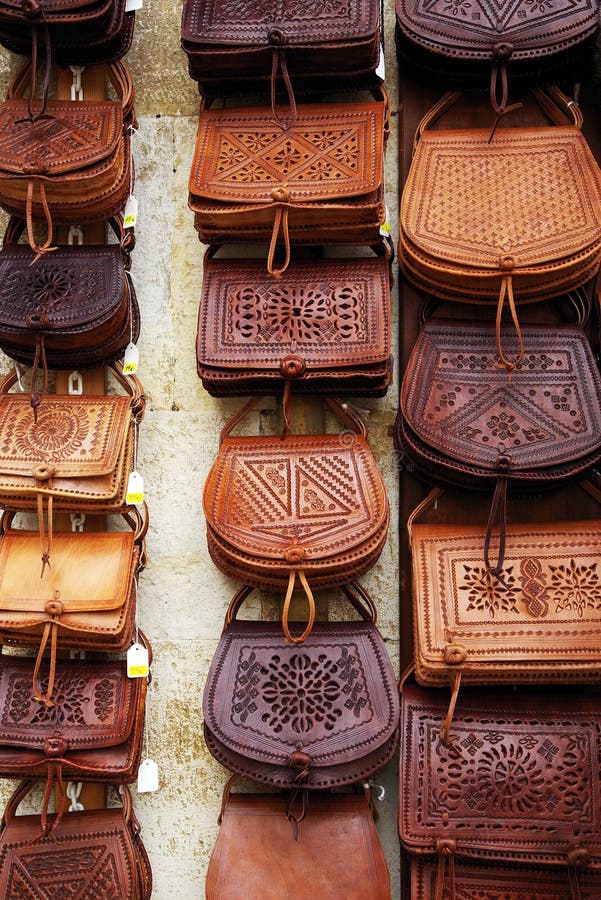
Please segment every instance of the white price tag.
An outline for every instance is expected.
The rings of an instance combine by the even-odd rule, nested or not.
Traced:
[[[126,0],[125,12],[127,13],[135,11],[143,7],[143,0]]]
[[[159,787],[158,766],[152,759],[145,759],[141,764],[138,771],[137,789],[139,793],[152,792],[158,791]]]
[[[127,651],[127,674],[129,678],[136,678],[147,677],[149,673],[149,658],[147,649],[138,643],[134,643]]]
[[[380,45],[380,50],[379,61],[375,72],[376,76],[380,78],[383,82],[385,79],[385,58],[384,49],[382,45]]]
[[[123,375],[134,375],[137,371],[139,360],[139,351],[135,344],[129,343],[125,350],[123,365]]]
[[[141,504],[144,500],[144,485],[142,476],[136,471],[132,471],[129,476],[127,488],[126,499],[127,504]]]
[[[132,227],[136,225],[138,212],[138,202],[134,195],[129,195],[124,212],[124,218],[123,227],[126,228]]]
[[[391,232],[391,228],[389,218],[389,213],[388,208],[386,203],[385,210],[385,220],[381,225],[379,231],[380,235],[387,237],[390,237]]]

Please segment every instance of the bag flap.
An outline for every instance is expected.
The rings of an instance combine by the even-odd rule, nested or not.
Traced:
[[[48,601],[60,602],[64,614],[93,611],[100,612],[118,609],[124,604],[129,594],[133,572],[132,565],[137,557],[134,553],[134,532],[73,532],[57,532],[52,537],[52,561],[40,578],[40,533],[9,529],[0,539],[0,627],[15,626],[14,615],[5,619],[6,614],[19,612],[39,615],[34,618],[43,621],[48,619],[45,608]],[[26,622],[31,623],[31,614]]]
[[[402,32],[414,41],[430,50],[458,59],[492,59],[495,48],[499,45],[510,45],[510,59],[541,56],[560,51],[580,42],[594,33],[597,27],[597,4],[591,0],[553,0],[553,3],[517,2],[513,0],[478,0],[476,13],[463,8],[471,5],[428,0],[396,0],[396,18]]]
[[[317,623],[308,638],[299,646],[284,643],[279,624],[235,621],[225,630],[210,668],[203,697],[203,710],[206,724],[218,740],[245,757],[274,765],[287,765],[291,754],[298,750],[309,755],[311,767],[329,766],[359,759],[381,746],[392,736],[398,724],[398,691],[392,667],[381,637],[375,626],[363,622]]]
[[[252,0],[241,0],[235,3],[224,3],[220,0],[185,0],[182,21],[182,39],[191,44],[213,44],[223,46],[251,46],[266,47],[273,46],[269,36],[275,31],[285,39],[281,42],[293,46],[302,44],[319,45],[340,41],[351,41],[375,34],[379,21],[379,3],[372,0],[339,0],[326,4],[313,0],[285,0],[257,3]]]
[[[509,457],[509,472],[539,469],[575,461],[601,448],[601,379],[586,338],[580,327],[523,326],[522,332],[526,354],[509,379],[504,369],[499,369],[494,326],[427,322],[412,352],[402,384],[401,409],[406,422],[420,439],[452,459],[493,471],[499,468],[499,456]],[[503,346],[517,354],[517,340],[513,328],[501,328]]]
[[[30,476],[34,481],[34,471],[39,464],[51,466],[55,477],[83,478],[113,473],[126,442],[131,423],[131,398],[126,396],[75,396],[47,395],[38,410],[36,424],[28,396],[12,394],[0,395],[0,476]]]
[[[95,322],[100,322],[115,310],[123,300],[125,289],[125,278],[121,251],[119,245],[60,247],[31,266],[34,254],[28,246],[4,246],[0,253],[0,327],[50,331],[54,332]],[[42,316],[47,325],[38,324]]]
[[[283,440],[278,437],[243,437],[224,440],[206,481],[203,500],[207,522],[219,535],[245,554],[286,562],[286,550],[292,547],[308,561],[327,558],[359,547],[382,529],[388,519],[388,506],[384,486],[369,445],[358,435],[346,433],[308,436],[292,435]]]
[[[536,128],[499,128],[490,143],[490,130],[427,131],[420,137],[401,199],[401,227],[409,241],[426,257],[464,267],[468,278],[470,269],[481,268],[499,270],[499,275],[551,262],[560,263],[601,242],[601,172],[584,137],[575,126],[551,126]],[[514,269],[507,268],[509,259]]]
[[[209,258],[205,260],[199,317],[197,351],[199,363],[217,368],[242,370],[271,368],[278,372],[284,359],[294,357],[310,369],[354,368],[388,359],[390,352],[390,306],[387,259],[383,258],[331,260],[292,263],[277,281],[265,273],[265,262],[240,259],[219,261]]]
[[[192,197],[217,200],[221,202],[274,203],[281,190],[285,191],[289,203],[345,198],[372,192],[381,185],[383,177],[383,145],[384,103],[311,104],[298,106],[297,120],[285,129],[278,125],[267,107],[207,110],[201,112],[189,186]]]
[[[443,743],[439,732],[449,704],[448,692],[405,684],[401,695],[400,826],[401,841],[409,848],[434,852],[440,839],[456,840],[456,856],[485,856],[517,860],[566,863],[568,852],[576,847],[588,850],[597,866],[601,861],[601,811],[596,799],[601,788],[598,760],[601,749],[601,697],[592,693],[556,688],[543,694],[540,690],[489,688],[485,690],[462,688],[452,722],[453,745]]]
[[[0,175],[39,176],[46,178],[69,175],[100,163],[114,156],[123,132],[123,120],[121,103],[114,101],[82,101],[75,103],[69,101],[49,100],[47,104],[47,118],[41,118],[32,122],[28,117],[28,101],[24,99],[13,99],[0,104]]]
[[[125,0],[38,0],[44,20],[50,17],[47,23],[52,24],[57,20],[74,23],[91,18],[103,17],[113,6],[122,4]],[[32,17],[25,12],[23,0],[0,0],[0,12],[23,19],[29,24]]]
[[[139,705],[144,703],[146,679],[127,678],[125,661],[102,662],[95,659],[93,667],[89,663],[58,660],[53,694],[54,706],[49,708],[32,696],[33,659],[2,656],[0,660],[0,745],[43,751],[54,758],[63,756],[70,751],[119,746],[129,739],[138,716]],[[42,691],[47,690],[48,675],[46,671],[41,677]]]
[[[483,680],[489,666],[510,666],[514,674],[521,665],[526,667],[528,679],[561,680],[562,672],[575,680],[584,669],[594,667],[601,673],[601,572],[598,561],[601,538],[601,521],[507,524],[504,561],[499,579],[484,564],[485,525],[414,524],[412,546],[415,626],[419,653],[425,665],[452,670],[445,663],[445,651],[451,642],[465,649],[469,677],[474,681],[479,664],[483,666]]]

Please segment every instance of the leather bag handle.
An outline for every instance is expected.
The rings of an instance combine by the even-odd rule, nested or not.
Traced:
[[[40,783],[40,778],[35,778],[22,781],[13,792],[7,802],[2,817],[0,828],[3,831],[7,826],[11,822],[17,817],[17,810],[20,804],[28,795],[34,787]],[[126,824],[129,825],[132,819],[133,809],[133,805],[130,791],[128,785],[125,784],[121,785],[113,785],[114,789],[121,801],[124,819]]]
[[[123,228],[123,215],[119,214],[107,220],[107,223],[118,240],[120,246],[124,254],[128,257],[135,246],[135,231],[134,227]],[[3,238],[2,246],[16,246],[26,229],[27,225],[26,221],[16,216],[10,216]]]
[[[348,403],[335,398],[326,398],[326,402],[341,423],[352,432],[366,439],[367,435],[367,429],[364,422]],[[235,428],[258,404],[263,399],[263,395],[250,399],[236,414],[229,419],[221,430],[219,442],[221,444],[229,437]],[[286,424],[282,440],[290,429],[290,421],[287,415],[286,404],[284,404],[284,415]],[[0,382],[0,392],[2,392],[2,386]]]

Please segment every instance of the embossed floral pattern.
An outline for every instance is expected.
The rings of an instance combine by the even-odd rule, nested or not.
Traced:
[[[71,456],[81,450],[89,434],[89,423],[84,411],[73,406],[68,409],[66,405],[59,409],[55,404],[50,411],[42,405],[38,413],[37,424],[29,418],[19,420],[15,428],[14,441],[17,452],[26,459],[38,459],[41,452],[44,456],[58,459]]]
[[[519,431],[519,425],[516,423],[514,415],[503,412],[497,415],[493,415],[487,423],[487,426],[495,437],[499,437],[503,440],[507,440],[514,436]]]
[[[569,563],[557,565],[550,565],[551,577],[551,585],[556,603],[556,611],[574,611],[581,619],[587,610],[596,611],[601,610],[601,583],[596,562],[578,565],[572,558]]]
[[[500,578],[492,574],[490,570],[482,566],[474,566],[463,564],[465,584],[460,584],[460,590],[467,593],[467,611],[476,610],[488,613],[491,619],[498,613],[518,612],[518,588],[512,565],[502,570]]]
[[[110,679],[104,678],[95,685],[94,692],[94,711],[97,719],[103,722],[107,721],[114,713],[115,697],[115,683]]]

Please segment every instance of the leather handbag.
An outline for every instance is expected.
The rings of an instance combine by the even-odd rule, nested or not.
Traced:
[[[140,825],[134,813],[131,796],[127,786],[121,785],[118,790],[121,807],[76,811],[65,814],[46,814],[46,803],[40,815],[17,815],[17,807],[35,785],[35,781],[25,781],[17,787],[7,803],[0,828],[0,895],[4,897],[56,898],[69,896],[73,900],[104,896],[132,900],[149,900],[152,892],[152,872],[147,853],[140,836]]]
[[[366,74],[373,74],[378,64],[380,52],[380,3],[373,0],[358,0],[344,7],[286,2],[268,8],[246,0],[225,7],[214,0],[184,0],[181,30],[181,45],[188,58],[190,76],[208,88],[221,92],[229,87],[239,90],[249,78],[275,79],[279,72],[284,80],[312,77],[343,78],[347,79]]]
[[[246,259],[215,259],[208,250],[204,263],[197,338],[197,368],[205,389],[214,396],[240,395],[289,387],[292,391],[355,396],[384,396],[391,378],[389,261],[383,256],[293,262],[278,281],[266,276],[264,262]]]
[[[389,522],[389,507],[384,485],[366,436],[366,426],[349,407],[333,399],[326,402],[349,430],[341,434],[232,437],[231,431],[259,400],[254,397],[222,430],[218,455],[205,482],[203,504],[206,518],[208,548],[214,563],[226,575],[258,588],[286,590],[285,608],[289,604],[296,581],[300,582],[312,606],[312,589],[332,587],[347,583],[365,573],[377,560],[386,541]]]
[[[80,532],[60,532],[53,535],[52,564],[39,574],[40,536],[38,532],[11,527],[9,514],[3,515],[0,540],[0,644],[13,644],[38,648],[37,670],[47,647],[50,652],[50,667],[55,666],[57,650],[63,648],[112,652],[124,652],[134,640],[136,617],[137,578],[146,563],[145,537],[148,526],[146,506],[141,513],[133,506],[123,515],[130,527],[129,531]],[[39,684],[34,684],[34,690],[40,695]]]
[[[204,736],[210,753],[230,771],[275,787],[320,790],[366,780],[392,757],[398,744],[398,692],[395,677],[385,645],[376,625],[376,610],[368,594],[355,583],[344,592],[361,617],[359,621],[315,623],[309,634],[304,633],[302,646],[284,642],[279,622],[236,620],[237,611],[251,590],[244,587],[231,600],[219,644],[208,673],[203,696]],[[297,635],[302,626],[297,622],[294,628]]]
[[[0,206],[10,214],[26,220],[29,245],[38,257],[50,251],[54,224],[82,224],[106,220],[122,212],[133,183],[130,143],[130,127],[135,123],[133,82],[124,62],[109,64],[106,71],[121,99],[100,101],[86,100],[77,101],[48,99],[46,89],[41,99],[33,99],[33,85],[28,99],[24,96],[34,68],[30,63],[15,77],[9,89],[8,98],[0,107]],[[43,243],[38,242],[33,232],[33,221],[45,223],[46,237]]]
[[[376,245],[382,242],[380,228],[385,218],[383,167],[385,136],[388,130],[389,109],[387,100],[374,102],[304,104],[291,111],[288,121],[267,107],[202,109],[189,182],[189,203],[200,240],[207,243],[270,241],[267,264],[270,274],[278,275],[284,272],[290,262],[290,243],[323,244],[327,243]],[[285,259],[276,265],[274,258],[278,241],[284,242]]]
[[[497,129],[492,140],[487,129],[428,130],[428,126],[460,95],[448,94],[424,117],[418,129],[415,151],[402,196],[400,218],[399,263],[403,273],[414,285],[440,298],[462,302],[496,305],[498,320],[506,305],[518,329],[516,305],[563,295],[585,284],[597,273],[601,259],[601,171],[580,129],[582,117],[576,105],[555,88],[534,92],[542,107],[554,121],[568,122],[559,109],[564,110],[573,124]],[[510,372],[518,364],[524,351],[521,347],[515,359],[501,358]]]
[[[0,255],[0,347],[6,355],[21,363],[53,369],[81,368],[109,364],[120,358],[128,344],[137,341],[140,328],[140,314],[133,283],[128,274],[130,263],[129,247],[133,241],[133,235],[123,230],[120,222],[112,221],[121,243],[101,245],[61,246],[31,266],[34,255],[29,247],[18,244],[18,237],[25,225],[23,221],[11,220]]]
[[[516,3],[511,0],[481,0],[476,4],[433,3],[428,0],[396,0],[396,40],[399,65],[414,76],[433,83],[475,88],[489,86],[494,108],[505,108],[509,83],[515,80],[532,84],[546,84],[565,80],[586,71],[586,58],[598,26],[598,3],[594,0],[576,0],[568,2]]]
[[[246,900],[250,897],[260,897],[264,900],[280,900],[284,897],[306,898],[319,896],[325,900],[390,900],[390,879],[387,865],[374,822],[375,814],[367,791],[361,794],[329,794],[325,796],[313,794],[307,799],[305,815],[298,824],[290,822],[287,798],[276,795],[231,792],[231,778],[224,791],[218,838],[208,866],[206,885],[206,900]]]
[[[34,696],[32,687],[35,659],[4,655],[0,656],[0,708],[2,715],[0,730],[0,772],[3,777],[46,777],[48,789],[56,781],[60,787],[63,778],[79,781],[90,781],[130,783],[136,778],[141,757],[147,678],[128,678],[125,660],[101,661],[79,661],[57,660],[55,668],[39,673],[39,694]]]
[[[409,853],[428,857],[437,864],[436,898],[442,898],[448,871],[452,884],[454,863],[468,859],[553,867],[559,879],[568,880],[574,900],[578,895],[578,882],[593,875],[598,884],[601,868],[601,815],[595,798],[601,786],[598,761],[601,748],[599,728],[601,700],[597,692],[555,687],[551,692],[523,688],[518,692],[507,688],[465,689],[455,716],[453,742],[443,742],[438,732],[447,707],[444,691],[419,687],[406,680],[401,689],[401,740],[399,822],[401,842]]]
[[[44,55],[58,65],[89,65],[112,62],[121,59],[130,49],[133,37],[135,18],[135,12],[126,12],[126,0],[34,0],[28,3],[21,0],[0,0],[0,43],[11,51],[21,54]]]

